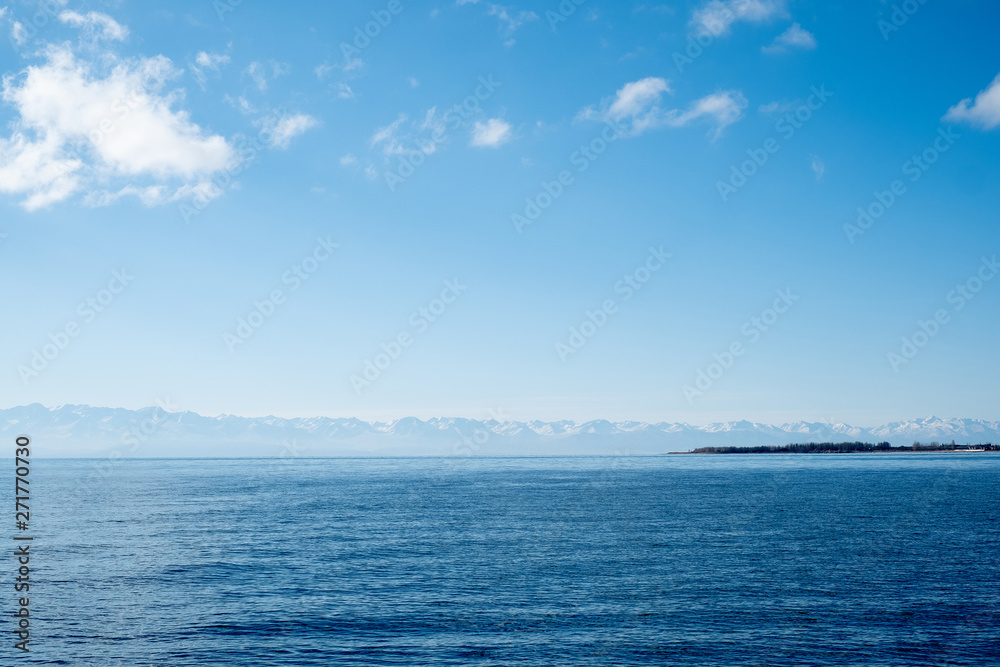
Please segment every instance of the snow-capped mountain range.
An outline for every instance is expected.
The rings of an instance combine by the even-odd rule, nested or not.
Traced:
[[[682,423],[658,423],[593,421],[523,422],[455,418],[422,420],[411,417],[383,423],[347,418],[207,417],[191,412],[168,412],[158,407],[133,410],[67,405],[51,409],[37,404],[0,410],[0,430],[8,440],[25,434],[32,438],[35,457],[120,456],[125,457],[220,456],[392,456],[639,455],[686,451],[705,446],[781,445],[806,442],[887,441],[897,446],[933,441],[967,443],[1000,442],[1000,422],[969,419],[943,419],[931,417],[867,428],[836,424],[802,422],[777,426],[744,421],[695,426]]]

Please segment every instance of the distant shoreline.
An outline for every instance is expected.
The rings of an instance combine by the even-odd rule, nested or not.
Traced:
[[[718,454],[885,454],[900,453],[915,454],[938,453],[988,453],[1000,451],[1000,445],[996,446],[991,443],[986,443],[959,445],[954,442],[947,444],[933,442],[928,444],[915,443],[909,447],[893,447],[886,441],[876,445],[859,442],[850,443],[816,443],[794,444],[784,446],[720,447],[705,447],[686,452],[671,452],[666,455],[697,454],[703,455]]]
[[[697,451],[683,452],[669,452],[660,455],[664,456],[687,455],[708,455],[731,454],[799,454],[808,455],[829,454],[833,455],[848,454],[939,454],[944,453],[967,454],[999,454],[1000,450],[923,450],[913,450],[906,448],[889,451],[884,451],[826,452],[800,452],[784,451],[762,452],[701,452]]]

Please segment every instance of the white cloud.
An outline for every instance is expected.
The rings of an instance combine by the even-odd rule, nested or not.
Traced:
[[[349,85],[345,83],[338,83],[337,86],[337,94],[340,99],[355,99],[355,93]]]
[[[762,47],[762,52],[773,54],[783,53],[791,49],[813,50],[817,48],[817,43],[814,35],[801,27],[800,23],[795,23],[773,41],[771,45]]]
[[[998,75],[988,87],[977,95],[974,100],[969,98],[963,100],[949,110],[944,117],[945,121],[965,123],[988,130],[993,129],[1000,125],[1000,75]]]
[[[471,146],[496,148],[510,141],[512,137],[512,128],[511,124],[499,118],[494,118],[484,122],[476,122],[472,130]]]
[[[18,75],[4,78],[2,98],[17,111],[10,138],[0,138],[0,191],[25,197],[21,204],[30,211],[68,198],[75,193],[92,191],[97,183],[103,187],[124,178],[132,189],[124,188],[116,195],[143,193],[143,201],[166,202],[202,191],[212,175],[238,164],[237,153],[224,137],[209,134],[191,120],[187,112],[173,108],[183,95],[161,92],[166,82],[180,75],[169,59],[162,56],[133,60],[120,60],[110,53],[101,54],[100,66],[78,59],[68,46],[48,47],[42,65],[31,66]],[[140,185],[143,178],[153,183]]]
[[[63,23],[80,28],[97,38],[120,41],[127,39],[129,32],[127,28],[121,25],[112,18],[104,14],[91,11],[84,15],[74,11],[67,11],[60,12],[58,19]]]
[[[692,103],[686,110],[673,109],[663,110],[661,104],[663,94],[672,92],[668,80],[655,77],[649,77],[638,81],[629,83],[619,90],[613,98],[604,100],[599,109],[589,107],[580,112],[578,119],[610,121],[621,125],[630,136],[637,136],[649,130],[664,126],[673,127],[682,127],[705,118],[714,124],[716,137],[720,136],[724,129],[742,118],[748,102],[739,91],[723,91],[706,96]]]
[[[272,130],[272,138],[269,144],[273,147],[284,149],[288,148],[292,139],[317,126],[320,122],[315,118],[306,114],[298,114],[290,116],[285,116],[279,119]]]
[[[695,32],[699,34],[706,34],[718,37],[728,35],[733,25],[739,22],[762,23],[774,18],[787,16],[785,0],[712,0],[693,12],[691,24]]]
[[[663,93],[671,93],[669,82],[661,78],[649,77],[638,81],[629,83],[619,90],[615,99],[608,111],[609,116],[616,120],[622,120],[628,117],[637,118],[646,111],[654,111],[658,109],[657,105]]]
[[[81,188],[81,171],[84,165],[81,160],[64,153],[62,143],[55,135],[32,141],[18,132],[9,139],[0,138],[0,192],[27,196],[21,205],[30,212],[65,199]]]
[[[357,165],[358,161],[357,157],[352,154],[347,154],[340,158],[339,162],[341,166],[348,167]]]

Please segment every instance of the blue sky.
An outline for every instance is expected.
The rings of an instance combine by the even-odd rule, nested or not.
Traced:
[[[160,3],[13,0],[1,10],[0,201],[2,405],[84,403],[135,408],[160,402],[205,414],[487,418],[498,409],[511,419],[594,419],[708,422],[743,419],[777,423],[801,420],[873,424],[925,415],[996,419],[1000,280],[994,280],[1000,186],[1000,49],[994,37],[1000,9],[988,1],[818,2],[767,0],[696,2],[381,2],[265,4],[230,0]]]

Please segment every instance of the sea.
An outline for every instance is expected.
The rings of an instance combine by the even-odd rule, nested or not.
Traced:
[[[534,458],[166,460],[34,460],[31,470],[30,654],[14,650],[15,558],[0,560],[0,663],[80,666],[491,665],[501,666],[716,665],[1000,665],[1000,455],[989,453],[841,455],[725,455],[640,457]],[[13,460],[0,478],[13,494]]]

